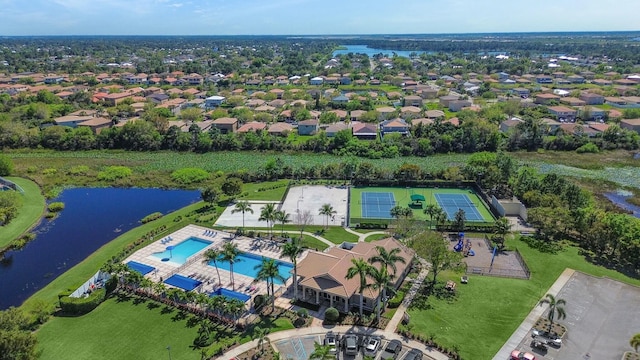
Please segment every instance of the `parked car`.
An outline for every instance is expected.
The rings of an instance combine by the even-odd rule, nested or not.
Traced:
[[[345,355],[357,355],[358,351],[358,339],[357,335],[353,334],[347,334],[343,336],[344,351]]]
[[[384,349],[381,355],[381,359],[384,360],[391,360],[396,359],[398,355],[402,349],[402,343],[398,340],[391,340]]]
[[[547,351],[548,348],[546,342],[540,341],[535,339],[531,342],[530,346],[535,349],[537,349],[541,351]]]
[[[422,360],[423,356],[423,352],[417,349],[412,349],[404,356],[403,360]]]
[[[364,354],[370,356],[375,356],[377,351],[378,351],[380,344],[380,338],[371,336],[367,339],[364,346]]]
[[[513,350],[510,359],[513,360],[536,360],[536,357],[532,354],[527,352],[523,352],[518,350]]]
[[[330,354],[336,354],[337,352],[337,342],[335,334],[330,331],[326,334],[324,342],[326,346],[329,346],[329,350]]]
[[[562,344],[562,339],[557,336],[556,335],[543,330],[533,329],[532,332],[532,336],[540,341],[544,341],[548,345],[550,345],[556,347],[560,347]]]

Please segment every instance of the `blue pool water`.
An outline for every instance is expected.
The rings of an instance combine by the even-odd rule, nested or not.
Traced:
[[[159,260],[168,259],[171,263],[176,263],[181,265],[185,263],[187,259],[206,247],[213,242],[208,241],[195,237],[191,237],[175,245],[168,243],[165,245],[168,247],[172,246],[172,249],[154,253],[150,256]]]
[[[238,260],[234,264],[234,273],[245,275],[253,278],[257,277],[258,270],[253,268],[261,264],[263,257],[247,253],[243,253],[238,256]],[[289,263],[277,260],[276,260],[280,274],[286,281],[291,275],[291,270],[293,269],[293,265]],[[227,262],[217,261],[217,266],[221,269],[229,271],[231,265]],[[281,285],[284,283],[276,279],[274,283]],[[208,264],[214,266],[213,261]]]
[[[224,296],[228,298],[234,299],[238,299],[244,302],[247,302],[251,297],[251,296],[224,288],[220,288],[210,294],[211,297],[216,296]]]

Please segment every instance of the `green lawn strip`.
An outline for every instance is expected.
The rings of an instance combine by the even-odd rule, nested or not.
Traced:
[[[508,240],[507,245],[512,248],[517,246],[532,273],[531,280],[522,280],[470,275],[469,284],[457,284],[457,298],[451,302],[430,297],[429,302],[431,308],[427,310],[411,309],[410,314],[414,332],[425,335],[436,334],[436,341],[449,348],[455,346],[459,347],[462,358],[483,359],[491,359],[499,349],[566,268],[570,268],[597,276],[605,276],[632,284],[640,285],[640,280],[630,278],[618,272],[591,264],[578,254],[578,248],[571,246],[556,254],[543,253],[531,248],[519,239]],[[459,283],[459,274],[443,273],[439,280],[451,279]],[[571,312],[571,303],[566,306],[567,312]]]
[[[22,197],[22,203],[17,216],[7,225],[0,228],[2,235],[0,238],[0,247],[6,246],[13,240],[30,229],[38,223],[42,216],[45,209],[45,199],[40,189],[37,184],[27,179],[15,177],[7,177],[7,179],[15,183],[24,190]]]
[[[303,235],[302,246],[307,248],[316,250],[321,251],[328,248],[329,246],[323,242],[311,236],[304,234]]]
[[[247,195],[238,197],[239,200],[266,201],[282,201],[286,190],[286,186],[289,180],[278,180],[280,181],[253,183],[247,183],[243,185],[243,192],[247,192]]]
[[[178,315],[179,311],[148,300],[138,303],[132,300],[119,302],[116,298],[110,298],[90,313],[80,317],[55,317],[51,319],[38,330],[39,349],[43,351],[41,359],[155,359],[168,357],[167,346],[171,346],[171,359],[200,359],[200,351],[192,349],[193,341],[197,337],[199,325],[193,323],[194,316],[189,314],[184,318]],[[221,346],[251,341],[251,330],[243,334],[234,333],[217,328],[214,336],[215,340],[210,349],[215,349]],[[293,329],[292,323],[288,319],[282,318],[268,323],[263,321],[258,325],[271,328],[271,332]]]
[[[364,239],[365,242],[370,242],[382,239],[388,238],[390,236],[387,234],[371,234]]]
[[[185,215],[203,206],[202,201],[188,206],[170,214],[166,215],[162,218],[140,226],[129,231],[119,236],[110,242],[104,245],[80,263],[55,279],[50,283],[26,300],[22,307],[27,311],[36,304],[35,300],[43,300],[49,303],[53,303],[57,302],[57,297],[60,292],[70,288],[75,288],[83,283],[98,270],[108,260],[120,252],[128,244],[141,237],[148,232],[162,225],[166,225],[167,229],[161,236],[169,233],[185,226],[191,222]],[[174,220],[178,216],[182,216],[182,220],[174,223]]]

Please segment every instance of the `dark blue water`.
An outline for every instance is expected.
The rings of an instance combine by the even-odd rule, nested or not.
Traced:
[[[610,192],[608,193],[604,193],[604,196],[617,206],[623,209],[631,212],[634,217],[640,218],[640,207],[630,203],[625,200],[632,195],[627,195],[621,194],[617,192]]]
[[[140,225],[140,220],[151,213],[158,212],[165,214],[200,200],[200,191],[145,189],[88,188],[64,189],[59,198],[52,200],[65,202],[65,208],[55,220],[51,221],[44,220],[35,230],[37,237],[22,250],[8,253],[5,260],[0,264],[0,309],[19,305],[27,298],[67,270],[80,262],[96,250],[122,233]]]

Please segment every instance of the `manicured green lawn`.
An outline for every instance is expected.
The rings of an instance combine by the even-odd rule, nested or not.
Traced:
[[[308,235],[303,234],[302,246],[306,247],[310,249],[313,249],[321,251],[328,248],[329,246],[323,242],[315,238]]]
[[[462,357],[466,359],[491,359],[554,282],[566,267],[598,276],[605,276],[640,286],[640,280],[627,277],[621,273],[588,263],[578,252],[577,247],[569,247],[557,254],[542,253],[530,247],[520,240],[508,240],[508,246],[518,248],[530,269],[532,274],[530,280],[507,279],[494,277],[470,276],[469,283],[465,285],[459,283],[459,274],[445,273],[438,279],[443,280],[451,279],[458,282],[456,299],[452,301],[430,297],[428,302],[430,309],[410,309],[411,321],[414,332],[425,335],[435,334],[437,342],[449,348],[457,346]],[[572,310],[569,302],[566,307],[567,313]]]
[[[396,205],[407,207],[412,203],[410,197],[415,194],[424,196],[425,200],[422,208],[412,208],[413,214],[413,218],[421,220],[429,220],[429,216],[422,211],[426,204],[439,204],[435,197],[436,194],[463,194],[468,196],[469,200],[475,204],[478,211],[487,222],[495,220],[486,205],[473,190],[464,189],[442,188],[411,188],[389,187],[354,187],[350,189],[350,202],[349,206],[351,218],[362,218],[362,204],[361,197],[363,192],[388,193],[392,193]]]
[[[365,242],[370,242],[382,239],[388,238],[390,236],[387,234],[371,234],[364,239]]]
[[[38,330],[37,335],[42,355],[41,359],[95,359],[161,359],[168,358],[167,346],[171,346],[171,358],[175,360],[184,359],[200,359],[200,351],[192,348],[199,326],[194,320],[194,316],[189,314],[183,316],[176,310],[148,300],[138,303],[132,300],[119,302],[116,298],[111,298],[90,313],[80,317],[54,317]],[[251,340],[250,333],[241,334],[227,332],[218,328],[212,350],[224,344],[243,343]],[[279,319],[272,323],[260,325],[270,327],[273,332],[294,328],[288,319]]]
[[[37,184],[27,179],[14,177],[8,177],[6,178],[20,186],[24,191],[21,208],[19,209],[17,217],[12,220],[8,225],[0,228],[2,235],[0,238],[0,247],[7,246],[10,242],[36,225],[42,216],[45,208],[45,199],[40,189]]]
[[[254,183],[247,183],[243,185],[242,191],[249,193],[245,196],[240,196],[238,200],[246,200],[277,201],[282,201],[286,190],[286,186],[289,181],[287,180],[278,180],[278,181]]]

